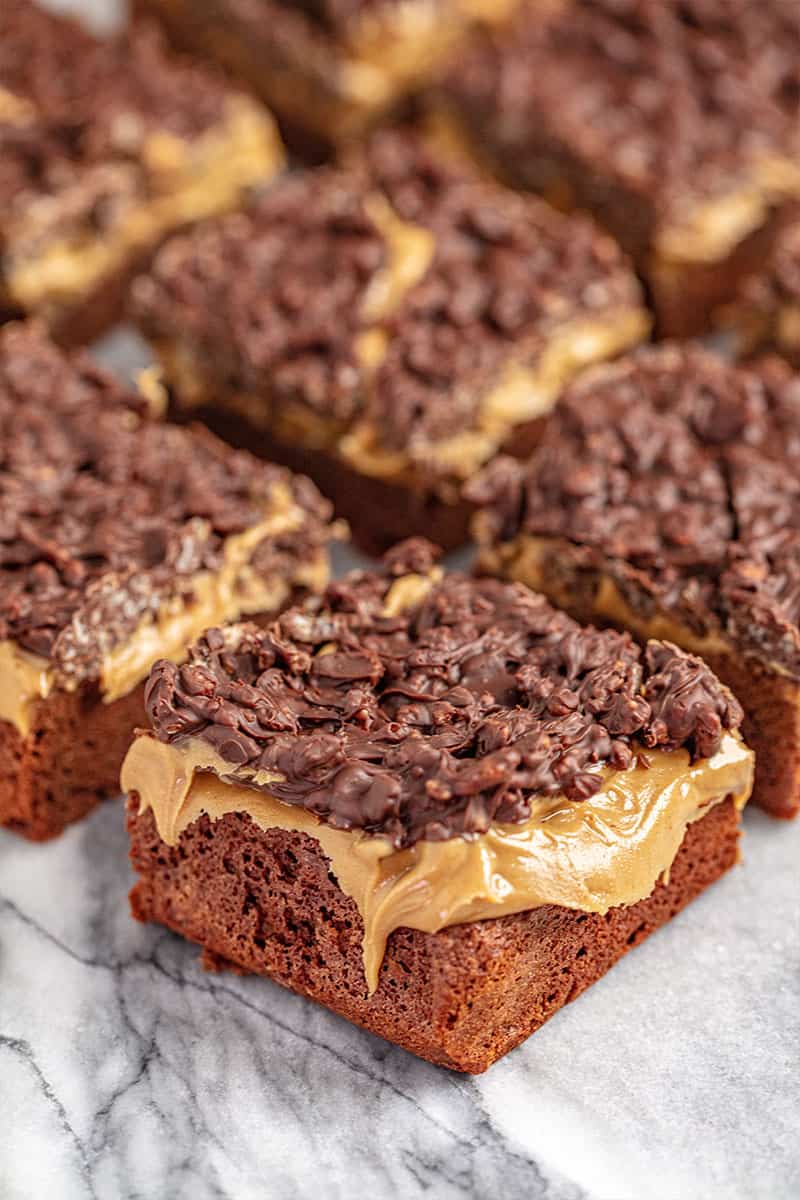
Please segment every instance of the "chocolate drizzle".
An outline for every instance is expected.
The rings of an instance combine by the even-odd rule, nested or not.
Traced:
[[[0,640],[13,640],[21,647],[49,660],[61,678],[96,678],[106,652],[130,634],[148,613],[155,616],[166,598],[190,594],[194,574],[218,566],[225,538],[262,521],[277,484],[284,487],[290,500],[306,512],[306,520],[297,532],[268,538],[254,551],[253,568],[264,575],[288,573],[326,540],[328,508],[309,481],[230,449],[203,429],[187,430],[148,418],[142,398],[125,391],[81,353],[69,356],[56,349],[35,326],[9,325],[0,334]]]
[[[522,196],[435,164],[428,152],[412,139],[393,132],[376,137],[355,165],[344,171],[322,170],[280,182],[246,214],[228,218],[173,242],[158,256],[153,276],[136,284],[136,310],[145,332],[156,338],[173,338],[190,347],[202,370],[224,376],[225,386],[262,396],[265,407],[295,399],[323,417],[346,423],[365,415],[383,447],[403,451],[430,473],[438,471],[435,445],[475,425],[484,398],[510,360],[533,364],[554,328],[573,318],[602,321],[641,305],[640,290],[621,250],[586,219],[563,217],[532,196]],[[364,202],[381,190],[403,219],[430,228],[436,249],[429,268],[382,326],[388,337],[388,351],[374,373],[358,361],[357,336],[372,325],[363,305],[369,283],[388,262],[387,248]]]
[[[777,360],[763,361],[757,371],[738,369],[701,350],[669,346],[639,352],[612,366],[596,371],[568,390],[556,410],[540,447],[527,465],[499,459],[471,488],[472,499],[486,505],[490,536],[502,542],[523,534],[566,540],[565,552],[579,567],[611,575],[633,608],[646,614],[660,608],[700,633],[726,632],[736,644],[800,677],[800,486],[800,380]]]
[[[736,728],[742,717],[738,704],[702,662],[665,643],[651,643],[644,655],[626,634],[583,628],[523,586],[451,573],[424,583],[436,555],[432,547],[419,540],[402,544],[386,556],[382,571],[356,574],[331,584],[324,597],[288,611],[263,631],[247,625],[207,632],[183,667],[161,660],[151,671],[145,702],[156,737],[167,743],[203,738],[231,768],[231,776],[246,783],[259,770],[279,777],[262,785],[281,800],[303,806],[336,827],[384,834],[398,846],[486,831],[492,821],[519,822],[528,818],[532,795],[562,793],[577,803],[600,788],[599,765],[624,770],[646,747],[687,748],[695,759],[715,753],[724,729]],[[392,587],[409,590],[402,608]]]

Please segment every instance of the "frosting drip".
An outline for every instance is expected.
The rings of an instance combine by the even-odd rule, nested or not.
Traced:
[[[370,994],[376,989],[388,938],[400,926],[433,933],[451,925],[526,911],[549,903],[596,914],[644,899],[670,870],[688,825],[729,796],[742,808],[752,788],[754,756],[735,733],[725,733],[714,756],[691,763],[686,750],[641,752],[627,771],[603,770],[598,792],[577,804],[561,794],[533,797],[528,820],[512,824],[493,823],[484,834],[423,842],[397,850],[388,838],[334,828],[304,808],[279,802],[264,789],[271,781],[264,771],[244,783],[207,743],[196,739],[175,747],[144,734],[135,741],[122,768],[122,788],[139,796],[140,813],[152,810],[161,839],[172,846],[203,812],[216,821],[229,813],[246,813],[260,828],[301,832],[317,840],[343,892],[355,901],[364,923],[364,969]]]

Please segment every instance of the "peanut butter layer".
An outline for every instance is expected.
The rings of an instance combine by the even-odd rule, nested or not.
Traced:
[[[139,795],[141,812],[152,809],[161,838],[171,846],[203,812],[215,820],[231,812],[247,813],[260,827],[304,832],[318,841],[342,890],[355,901],[364,922],[364,969],[369,993],[375,991],[388,937],[399,926],[435,933],[446,926],[525,911],[548,903],[599,914],[615,906],[633,904],[649,895],[659,878],[667,877],[688,825],[729,796],[742,808],[751,791],[754,756],[734,733],[725,735],[715,756],[691,764],[685,751],[647,752],[641,764],[619,772],[603,771],[600,791],[578,804],[559,794],[533,798],[527,820],[513,824],[493,824],[485,833],[439,841],[422,841],[399,851],[385,838],[333,828],[309,812],[235,781],[229,765],[203,742],[188,742],[177,748],[142,735],[133,743],[122,770],[122,788]]]
[[[337,829],[359,829],[388,838],[396,848],[487,832],[491,824],[526,821],[535,796],[563,795],[578,803],[602,789],[601,769],[631,769],[643,747],[670,751],[684,746],[694,759],[714,757],[724,730],[735,730],[742,715],[737,703],[701,661],[656,641],[643,650],[625,634],[584,628],[522,586],[439,571],[429,544],[417,539],[394,548],[378,573],[355,573],[330,585],[325,596],[288,611],[263,630],[247,625],[206,631],[183,667],[161,661],[153,668],[146,690],[146,711],[157,739],[164,744],[204,743],[229,765],[228,780],[267,790],[276,800],[305,808]]]
[[[56,689],[73,690],[85,682],[97,683],[106,701],[117,699],[143,678],[156,657],[178,656],[206,625],[280,608],[295,589],[319,589],[327,580],[328,507],[308,481],[230,449],[202,430],[180,429],[152,417],[146,398],[127,392],[82,354],[68,355],[56,349],[36,326],[8,325],[0,333],[0,689],[3,693],[3,716],[24,732],[30,703]]]
[[[789,211],[767,255],[741,283],[733,300],[716,314],[718,327],[734,332],[739,352],[750,354],[766,350],[776,350],[797,365],[800,360],[800,205]]]
[[[505,36],[486,36],[455,65],[447,91],[448,101],[507,173],[525,184],[596,212],[645,267],[719,262],[766,219],[772,207],[800,194],[798,161],[800,20],[794,0],[769,2],[685,0],[571,0],[548,19],[524,10]]]
[[[586,375],[563,396],[536,451],[525,466],[508,459],[496,461],[469,491],[472,499],[485,507],[476,530],[488,554],[509,563],[532,583],[547,576],[545,589],[550,595],[560,576],[586,580],[606,616],[623,615],[625,626],[646,634],[652,629],[674,631],[680,643],[712,654],[723,645],[795,680],[800,679],[800,499],[796,465],[800,442],[800,383],[777,359],[762,363],[757,370],[741,370],[699,349],[667,345],[638,353]]]
[[[249,187],[272,176],[283,164],[282,148],[271,118],[253,101],[225,85],[211,73],[166,56],[152,30],[137,29],[121,41],[99,41],[67,19],[42,11],[26,0],[9,0],[0,14],[0,73],[4,86],[0,110],[9,116],[0,134],[4,170],[0,182],[2,250],[0,288],[7,306],[41,314],[53,321],[103,281],[116,276],[157,246],[167,232],[235,206]]]
[[[211,4],[190,0],[139,0],[138,9],[162,18],[178,43],[210,55],[253,85],[270,105],[296,125],[335,141],[356,136],[382,112],[435,75],[475,23],[496,25],[507,20],[521,0],[380,0],[376,3],[298,5],[287,0],[262,0],[248,7],[225,0]]]
[[[140,280],[135,289],[136,309],[144,332],[152,339],[178,403],[227,407],[287,441],[329,450],[361,473],[454,496],[461,481],[490,459],[514,430],[541,417],[567,382],[588,364],[609,358],[645,337],[649,325],[637,283],[618,248],[583,218],[565,218],[532,197],[525,198],[442,165],[414,140],[390,133],[376,138],[350,169],[311,172],[278,185],[245,215],[216,223],[164,247],[151,278]]]
[[[12,642],[0,642],[0,721],[10,722],[24,738],[29,733],[31,707],[35,702],[48,696],[52,688],[52,678],[49,664],[47,660],[21,650]]]

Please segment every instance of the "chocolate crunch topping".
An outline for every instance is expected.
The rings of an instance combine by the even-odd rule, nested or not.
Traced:
[[[193,575],[219,566],[225,538],[262,521],[277,484],[307,516],[299,531],[268,538],[253,553],[253,567],[261,573],[285,572],[328,540],[328,507],[308,480],[231,449],[202,429],[189,430],[149,418],[142,398],[125,390],[82,353],[68,355],[56,348],[36,325],[7,325],[0,334],[0,641],[12,640],[22,648],[47,659],[62,679],[97,678],[105,653],[129,636],[144,617],[156,614],[166,598],[191,594]]]
[[[332,582],[325,596],[288,611],[262,631],[251,625],[207,631],[182,667],[162,660],[152,668],[145,704],[157,739],[174,744],[201,738],[230,766],[230,777],[247,784],[259,770],[269,773],[264,788],[283,801],[305,807],[339,829],[358,828],[390,838],[396,846],[480,833],[493,821],[525,821],[533,795],[562,793],[577,803],[601,787],[600,766],[623,770],[648,748],[687,749],[694,758],[713,755],[725,729],[736,728],[742,716],[738,704],[702,662],[665,643],[651,642],[644,652],[625,634],[582,627],[523,586],[451,573],[427,579],[437,553],[421,539],[397,546],[384,560],[383,569]]]
[[[700,634],[723,631],[741,648],[800,677],[800,379],[777,359],[763,361],[756,370],[739,369],[700,349],[666,345],[635,353],[616,364],[594,371],[569,388],[556,408],[541,445],[526,465],[499,458],[470,488],[471,498],[485,506],[492,538],[502,542],[522,534],[566,540],[565,554],[573,554],[581,566],[612,575],[632,608],[645,614],[663,609]]]

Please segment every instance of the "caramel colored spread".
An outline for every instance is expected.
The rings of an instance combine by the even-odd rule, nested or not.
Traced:
[[[50,226],[58,231],[60,207],[69,208],[69,195],[56,207],[50,195],[33,200],[25,207],[24,220],[10,230],[4,268],[4,287],[12,301],[28,310],[57,309],[97,284],[99,280],[125,266],[133,256],[153,246],[171,230],[233,207],[244,189],[275,174],[283,165],[283,150],[272,119],[249,99],[229,99],[224,120],[190,143],[162,130],[148,135],[141,154],[148,176],[149,195],[139,196],[133,168],[122,165],[101,165],[94,170],[108,173],[108,184],[122,200],[120,218],[99,237],[90,226],[51,235]]]
[[[549,904],[600,914],[615,906],[633,904],[649,895],[659,879],[667,876],[689,824],[730,795],[741,809],[751,791],[754,756],[737,735],[727,732],[715,756],[691,764],[687,751],[648,751],[627,771],[604,771],[604,787],[580,803],[560,795],[542,796],[532,802],[530,819],[514,824],[495,823],[482,835],[419,842],[399,851],[384,837],[333,828],[302,807],[283,803],[236,775],[236,767],[220,758],[208,743],[190,740],[176,747],[142,734],[133,744],[122,768],[122,789],[138,794],[141,812],[152,810],[160,837],[171,846],[203,812],[216,821],[228,813],[246,813],[260,828],[301,832],[317,840],[343,892],[355,901],[364,922],[364,970],[370,994],[376,990],[388,936],[401,926],[432,933],[456,924],[521,912]],[[262,771],[248,781],[262,788],[271,781]]]
[[[639,342],[649,331],[649,318],[643,309],[628,309],[616,313],[569,321],[550,335],[534,363],[530,364],[509,360],[497,384],[483,396],[475,427],[430,443],[430,458],[441,471],[463,480],[474,474],[497,452],[515,427],[546,414],[567,384],[586,367],[613,357]],[[381,443],[380,431],[365,420],[357,424],[341,443],[340,453],[349,464],[364,474],[411,485],[414,481],[414,464],[404,451],[386,449]]]
[[[766,222],[771,207],[787,200],[800,198],[800,166],[790,159],[768,158],[754,166],[751,178],[747,186],[694,207],[687,213],[685,220],[662,229],[654,238],[655,261],[688,265],[716,262],[727,258],[744,238]]]
[[[12,723],[23,737],[29,733],[31,707],[36,701],[47,697],[54,685],[47,660],[23,650],[11,641],[1,641],[0,646],[0,720]]]
[[[373,11],[367,10],[347,31],[343,46],[345,53],[339,63],[336,85],[344,128],[337,132],[353,132],[361,122],[359,114],[384,108],[410,88],[429,77],[434,69],[450,55],[472,23],[501,24],[508,20],[519,4],[519,0],[454,0],[445,6],[426,0],[406,0],[401,4],[391,4]],[[310,116],[315,125],[320,121],[319,104]],[[309,104],[314,100],[313,94],[308,97]]]
[[[800,346],[800,305],[786,305],[780,309],[777,315],[777,334],[776,339],[779,345],[795,350]]]
[[[640,640],[656,639],[670,641],[696,655],[732,653],[731,645],[721,632],[700,635],[665,612],[657,612],[647,616],[636,612],[622,595],[615,581],[609,575],[601,575],[598,580],[591,604],[591,613],[581,613],[582,619],[601,618],[631,632]],[[549,566],[553,556],[558,557],[559,540],[522,534],[510,543],[496,547],[486,546],[481,553],[481,561],[488,571],[512,579],[546,595],[553,603],[568,610],[575,609],[575,598],[567,581],[558,582]],[[475,521],[479,527],[482,520],[480,515]]]
[[[182,662],[187,648],[208,626],[237,620],[244,615],[275,611],[288,600],[293,586],[304,586],[315,592],[325,587],[328,574],[327,556],[322,552],[303,564],[292,579],[260,576],[249,564],[254,550],[266,537],[274,537],[301,528],[305,516],[278,484],[276,488],[276,510],[262,522],[226,540],[220,570],[202,572],[186,583],[186,592],[165,602],[156,619],[146,618],[129,638],[113,648],[103,661],[99,684],[104,701],[109,704],[129,693],[146,676],[154,661],[162,657]],[[55,687],[78,685],[56,681],[47,660],[28,653],[11,642],[0,642],[0,719],[12,723],[23,737],[29,733],[31,709],[36,700],[46,698]]]
[[[363,315],[367,322],[384,320],[395,311],[408,291],[424,277],[434,257],[435,239],[429,230],[401,220],[381,194],[377,193],[368,197],[365,202],[366,211],[386,243],[388,262],[372,278],[363,301]]]
[[[23,125],[35,120],[36,111],[31,102],[0,86],[0,121],[13,125]]]

